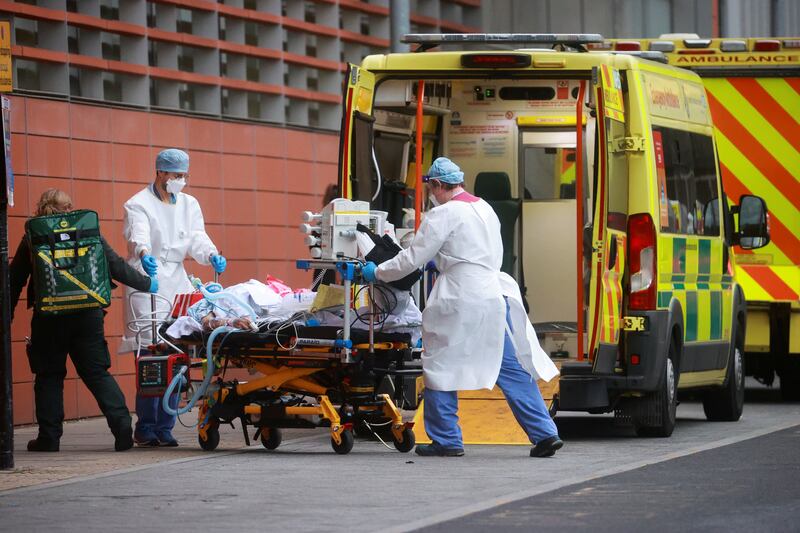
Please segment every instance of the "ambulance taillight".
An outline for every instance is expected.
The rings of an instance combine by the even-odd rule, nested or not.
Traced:
[[[641,43],[637,41],[617,41],[615,48],[618,51],[641,51]]]
[[[652,310],[656,309],[657,291],[657,245],[655,228],[651,216],[646,213],[641,213],[630,216],[628,222],[628,263],[630,271],[630,285],[629,308],[635,310]]]

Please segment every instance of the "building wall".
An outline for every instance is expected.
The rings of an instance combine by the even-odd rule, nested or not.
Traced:
[[[14,253],[25,223],[42,191],[54,186],[70,192],[77,207],[96,209],[100,214],[103,234],[120,254],[126,250],[122,235],[122,204],[152,179],[155,154],[165,146],[187,149],[192,159],[188,193],[197,197],[204,211],[208,231],[230,263],[221,281],[230,284],[272,274],[297,287],[309,284],[311,275],[294,270],[293,260],[308,254],[297,228],[302,210],[319,209],[325,187],[336,180],[343,75],[348,62],[359,63],[367,54],[388,52],[390,43],[389,0],[17,0],[0,0],[0,17],[11,19],[15,94],[12,98],[13,164],[16,175],[16,204],[10,211],[10,253]],[[482,0],[409,0],[411,32],[479,32]],[[14,419],[17,424],[34,422],[33,386],[24,348],[24,336],[29,334],[30,314],[23,303],[17,306],[13,327]],[[114,372],[132,408],[135,390],[133,357],[115,355],[123,329],[121,288],[117,290],[105,324]],[[70,366],[65,387],[65,413],[67,418],[99,415],[99,409]],[[187,263],[188,272],[210,279],[210,269]]]
[[[9,209],[9,249],[13,255],[23,234],[25,220],[33,211],[41,193],[52,186],[71,193],[75,207],[94,209],[100,214],[102,233],[120,255],[127,253],[123,232],[123,203],[153,179],[155,155],[164,147],[185,146],[191,157],[189,185],[184,191],[196,197],[202,206],[209,235],[228,260],[228,268],[220,280],[226,285],[273,275],[298,288],[310,285],[310,274],[294,269],[294,260],[308,255],[298,228],[303,210],[319,210],[326,185],[336,181],[338,137],[332,133],[224,121],[183,115],[148,112],[38,98],[12,96],[12,162],[15,175],[15,205]],[[26,359],[24,337],[30,334],[30,316],[23,292],[12,327],[14,422],[20,424],[34,422],[33,379]],[[117,288],[106,318],[106,328],[113,372],[116,376],[132,409],[135,393],[133,355],[116,355],[123,328],[122,288]],[[100,415],[98,407],[70,364],[64,392],[66,418]],[[187,260],[186,271],[206,280],[213,278],[212,270]]]
[[[652,38],[664,33],[696,33],[702,37],[715,37],[715,29],[721,37],[800,36],[800,3],[796,0],[491,0],[491,8],[483,11],[484,25],[486,32],[555,33],[599,33],[608,38]]]

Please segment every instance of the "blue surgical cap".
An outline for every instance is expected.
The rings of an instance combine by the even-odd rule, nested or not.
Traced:
[[[156,170],[159,171],[179,173],[187,173],[189,169],[189,155],[185,152],[178,149],[171,148],[163,150],[159,153],[156,159]]]
[[[464,174],[456,164],[446,157],[438,157],[432,164],[428,172],[428,179],[435,179],[444,183],[457,184],[464,182]]]

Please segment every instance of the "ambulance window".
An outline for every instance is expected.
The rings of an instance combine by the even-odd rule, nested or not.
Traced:
[[[695,191],[696,229],[697,235],[719,236],[720,230],[719,215],[720,211],[716,167],[713,148],[713,143],[711,137],[692,132],[691,136],[694,160]]]
[[[713,145],[711,137],[699,134],[663,127],[657,127],[653,130],[660,133],[663,148],[666,191],[666,198],[659,198],[662,203],[666,201],[666,208],[662,213],[661,226],[663,231],[680,234],[719,235],[719,204]]]
[[[352,131],[351,148],[352,152],[351,165],[352,199],[356,200],[371,201],[377,178],[373,157],[373,130],[374,118],[356,111],[353,117],[354,121]]]
[[[546,200],[575,199],[575,136],[573,131],[525,131],[522,136],[522,171],[524,178],[524,200]]]

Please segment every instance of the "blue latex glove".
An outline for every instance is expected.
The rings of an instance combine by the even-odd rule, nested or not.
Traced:
[[[226,258],[220,255],[216,254],[210,257],[210,262],[216,273],[220,274],[224,272],[226,268],[227,263]]]
[[[373,282],[377,281],[376,273],[377,265],[373,262],[368,262],[361,267],[361,271],[363,279],[367,282]]]
[[[153,277],[151,277],[151,281],[149,291],[151,293],[156,293],[158,292],[159,284],[157,278]]]
[[[158,267],[156,258],[151,255],[143,255],[141,259],[142,268],[147,275],[151,277],[156,276]]]

